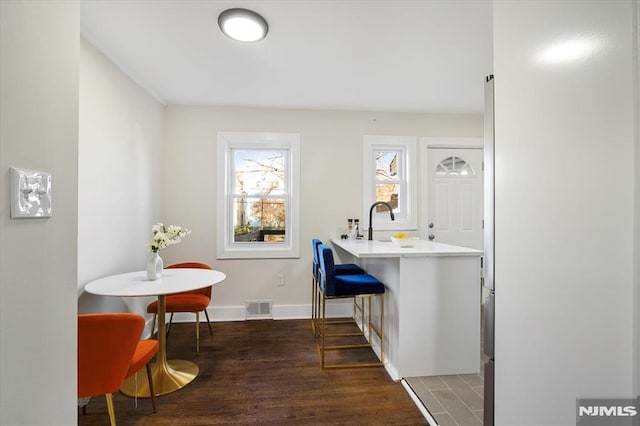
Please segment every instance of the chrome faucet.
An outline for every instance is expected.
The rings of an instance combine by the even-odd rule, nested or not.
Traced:
[[[388,209],[390,214],[391,220],[395,220],[395,215],[394,215],[392,206],[389,203],[381,201],[376,201],[378,202],[373,203],[371,207],[370,206],[369,217],[368,239],[368,240],[372,240],[373,238],[372,217],[373,209],[378,205],[384,205]]]

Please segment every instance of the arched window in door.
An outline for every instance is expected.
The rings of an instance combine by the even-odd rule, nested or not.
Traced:
[[[442,160],[437,166],[434,174],[440,176],[458,176],[465,177],[474,176],[475,172],[469,163],[466,162],[463,158],[455,156],[451,156]]]

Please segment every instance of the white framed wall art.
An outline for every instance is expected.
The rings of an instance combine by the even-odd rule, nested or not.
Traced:
[[[12,167],[10,172],[11,174],[11,218],[44,218],[51,217],[52,211],[52,178],[50,173],[19,168]]]

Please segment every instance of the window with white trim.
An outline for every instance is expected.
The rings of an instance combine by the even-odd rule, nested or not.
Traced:
[[[377,201],[384,201],[391,205],[395,216],[395,221],[391,220],[388,210],[383,206],[376,206],[372,213],[373,230],[417,230],[417,137],[409,136],[364,135],[363,140],[363,227],[368,227],[370,208]]]
[[[218,132],[218,205],[222,207],[218,212],[218,258],[284,258],[299,257],[299,143],[300,139],[299,134],[281,133],[256,133]]]

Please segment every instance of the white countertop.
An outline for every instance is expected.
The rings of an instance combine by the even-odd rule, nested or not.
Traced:
[[[390,241],[366,240],[352,240],[332,239],[331,241],[334,245],[343,249],[358,258],[371,258],[416,257],[447,256],[483,256],[483,251],[466,247],[457,246],[424,240],[415,240],[413,247],[402,248]]]

